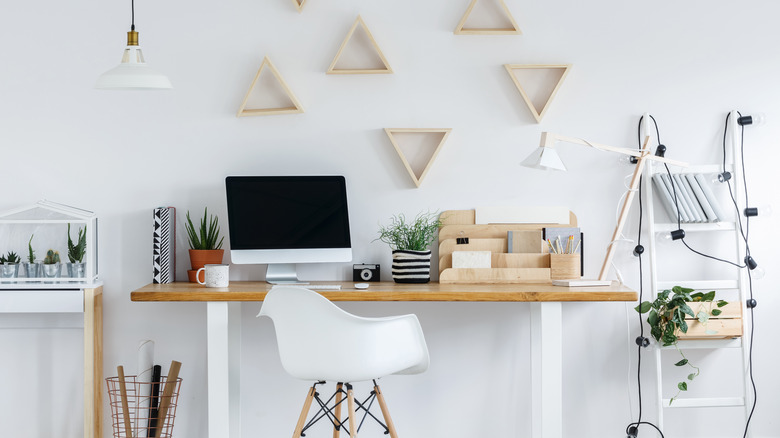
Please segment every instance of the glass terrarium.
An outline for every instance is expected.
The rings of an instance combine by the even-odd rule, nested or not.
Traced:
[[[38,287],[42,285],[60,286],[81,286],[96,283],[98,279],[97,246],[97,216],[91,211],[43,200],[35,204],[5,212],[0,214],[0,288],[18,288],[28,285]]]

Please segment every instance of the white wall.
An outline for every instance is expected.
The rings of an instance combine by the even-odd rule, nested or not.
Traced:
[[[100,215],[100,264],[105,285],[105,375],[113,375],[117,364],[133,367],[138,340],[154,338],[160,363],[181,360],[184,383],[175,436],[206,437],[205,305],[131,303],[130,291],[151,281],[151,208],[161,205],[176,205],[180,214],[207,206],[226,222],[223,177],[236,174],[344,174],[348,179],[355,261],[391,264],[387,247],[374,241],[377,225],[394,213],[469,208],[484,205],[565,205],[575,212],[591,243],[585,274],[595,276],[603,253],[597,243],[609,240],[628,167],[618,166],[616,157],[566,145],[559,147],[570,172],[549,174],[518,166],[537,144],[542,129],[618,146],[635,146],[637,118],[647,110],[657,118],[670,157],[697,163],[716,163],[727,111],[766,112],[770,124],[746,130],[746,155],[752,199],[780,204],[770,179],[780,131],[780,90],[777,86],[777,1],[742,2],[704,1],[639,3],[614,0],[507,1],[524,34],[520,36],[454,36],[452,32],[469,1],[403,1],[311,0],[299,15],[289,0],[137,2],[136,21],[148,63],[171,76],[175,89],[165,92],[107,92],[92,89],[96,76],[118,63],[129,20],[129,2],[46,2],[4,2],[0,76],[0,175],[5,187],[0,210],[45,198],[93,210]],[[366,315],[416,312],[424,325],[433,360],[426,375],[388,379],[384,386],[399,430],[405,437],[527,436],[530,430],[528,308],[525,304],[400,303],[379,305],[350,303],[344,307]],[[565,434],[580,437],[618,436],[637,414],[633,340],[638,330],[634,311],[620,303],[565,304]],[[0,373],[17,377],[2,380],[0,420],[5,435],[21,437],[80,436],[80,338],[77,332],[2,330]],[[244,304],[242,429],[246,436],[290,433],[307,384],[289,379],[279,367],[270,322],[253,319],[260,304]],[[760,396],[752,427],[756,436],[777,436],[778,389],[771,311],[780,303],[773,290],[779,258],[770,237],[778,226],[776,217],[752,222],[753,256],[769,273],[756,286],[755,374]],[[307,111],[300,115],[238,118],[234,115],[264,55],[270,56]],[[384,127],[451,127],[454,131],[420,189],[415,189],[383,132]],[[324,72],[357,13],[362,14],[394,69],[394,75],[326,76]],[[570,63],[574,66],[542,124],[535,123],[503,68],[504,63]],[[739,409],[713,412],[686,410],[667,415],[667,430],[678,436],[741,436],[742,414]],[[735,373],[714,354],[699,359],[712,387],[735,379]],[[646,354],[643,419],[655,420],[654,365]],[[621,244],[616,261],[631,287],[638,288],[636,259],[630,255],[632,244]],[[307,278],[346,279],[350,264],[304,269]],[[232,269],[233,280],[262,278],[262,267]],[[188,262],[182,234],[178,267],[182,279]],[[636,211],[626,233],[636,233]],[[691,268],[708,263],[691,257]]]

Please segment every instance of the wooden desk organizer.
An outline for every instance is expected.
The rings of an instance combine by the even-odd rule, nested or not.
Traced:
[[[479,283],[499,284],[508,283],[551,283],[551,279],[563,279],[580,278],[580,254],[550,254],[542,251],[546,247],[541,244],[542,229],[552,227],[577,227],[577,217],[570,212],[569,224],[491,224],[479,225],[475,224],[475,210],[449,210],[442,213],[440,217],[442,225],[439,231],[439,280],[440,284]],[[452,269],[452,255],[453,251],[491,251],[491,268],[470,268]],[[539,248],[539,252],[529,253],[508,253],[507,235],[508,231],[539,231],[539,245],[532,244],[526,246]],[[457,244],[457,238],[468,238],[468,243]]]

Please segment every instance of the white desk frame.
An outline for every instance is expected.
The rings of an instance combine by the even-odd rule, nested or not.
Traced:
[[[209,438],[240,438],[240,368],[241,328],[241,302],[207,302],[208,374],[208,418]],[[562,307],[562,302],[531,302],[531,341],[532,399],[540,402],[532,404],[532,438],[562,438]]]

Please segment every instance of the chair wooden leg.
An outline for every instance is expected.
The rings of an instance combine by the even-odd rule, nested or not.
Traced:
[[[347,392],[348,410],[349,420],[350,438],[356,438],[357,436],[355,413],[355,406],[353,390],[351,385],[347,384]]]
[[[334,410],[334,414],[337,423],[339,427],[334,427],[333,438],[339,438],[341,422],[341,408],[342,394],[341,392],[343,384],[339,382],[336,387],[336,396],[335,401],[336,405]]]
[[[383,395],[378,385],[375,385],[374,388],[383,416],[391,438],[398,438],[396,430],[393,423]]]
[[[298,420],[293,436],[293,438],[300,438],[315,394],[315,388],[316,387],[312,386],[309,391],[305,400],[303,408]]]

